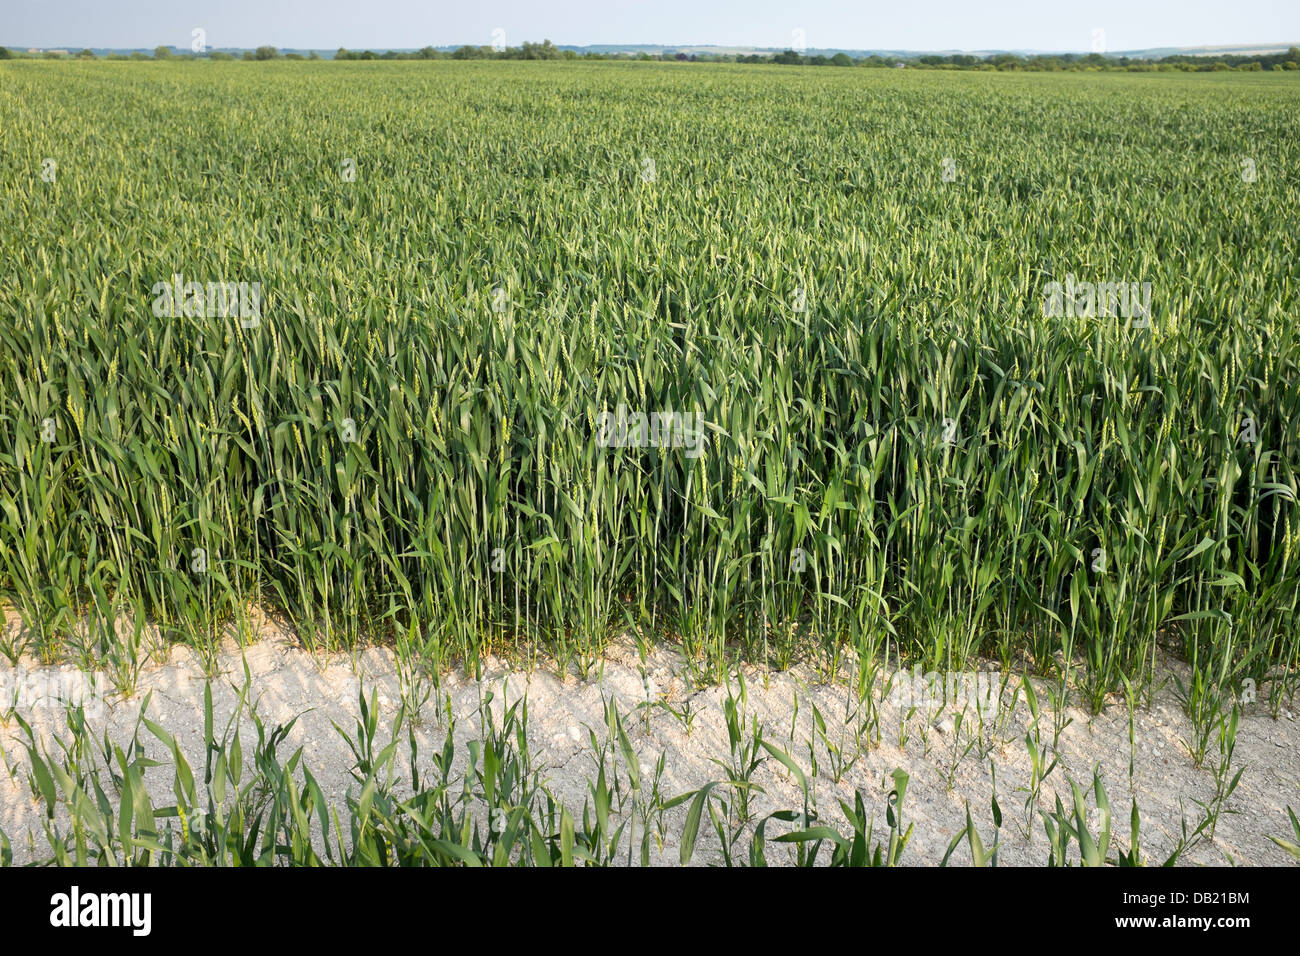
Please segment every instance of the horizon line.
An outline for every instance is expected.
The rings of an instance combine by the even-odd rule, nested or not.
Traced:
[[[1022,47],[939,48],[859,47],[847,46],[807,46],[803,52],[822,51],[871,54],[884,52],[907,55],[974,55],[1000,53],[1027,53],[1041,55],[1086,55],[1097,53],[1103,56],[1116,56],[1153,50],[1243,49],[1280,48],[1287,49],[1300,45],[1299,40],[1167,45],[1160,45],[1101,51],[1077,49],[1053,49]],[[559,49],[587,50],[601,48],[625,49],[650,48],[665,50],[702,49],[761,52],[783,52],[793,47],[719,43],[605,42],[583,44],[558,42],[544,38],[522,42],[533,44],[550,42]],[[463,48],[488,48],[490,43],[469,43],[425,44],[421,46],[282,46],[265,43],[248,46],[233,45],[208,47],[209,51],[254,50],[261,46],[274,46],[276,50],[302,51],[368,50],[373,51],[412,52],[427,48],[452,51]],[[53,50],[92,49],[111,51],[129,51],[150,50],[163,47],[183,53],[190,52],[186,47],[169,43],[131,46],[89,46],[81,44],[26,45],[14,42],[0,42],[0,46],[45,52]],[[521,45],[506,48],[521,49]]]

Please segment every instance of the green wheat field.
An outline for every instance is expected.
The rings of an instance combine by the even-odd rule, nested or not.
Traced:
[[[127,671],[139,665],[144,625],[210,655],[224,629],[270,607],[312,648],[389,644],[431,669],[480,666],[488,653],[590,669],[617,635],[674,644],[706,680],[739,658],[781,667],[812,656],[827,666],[886,656],[949,672],[980,659],[1077,682],[1086,703],[1154,680],[1158,652],[1189,662],[1188,710],[1214,712],[1248,679],[1272,695],[1291,690],[1300,651],[1300,348],[1295,317],[1300,298],[1300,79],[1288,74],[1024,75],[615,63],[24,63],[0,64],[0,602],[18,623],[0,650]],[[1149,292],[1149,309],[1046,308],[1053,285],[1115,284]],[[670,414],[700,430],[680,441],[634,426]],[[193,304],[187,283],[240,300]],[[633,424],[611,443],[602,423],[624,411]]]

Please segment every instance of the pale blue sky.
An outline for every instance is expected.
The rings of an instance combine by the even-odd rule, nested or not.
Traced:
[[[266,43],[281,47],[382,49],[470,43],[488,45],[499,27],[509,45],[547,38],[561,44],[629,43],[788,46],[799,29],[808,47],[923,50],[1000,48],[1089,51],[1094,29],[1102,28],[1109,51],[1167,46],[1300,41],[1300,0],[1098,0],[1092,3],[1055,0],[883,0],[783,2],[779,0],[485,0],[481,3],[423,0],[0,0],[0,43],[18,47],[151,47],[161,43],[189,49],[194,27],[205,28],[209,46],[249,47]]]

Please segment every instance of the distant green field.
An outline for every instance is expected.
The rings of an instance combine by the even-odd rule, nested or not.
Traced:
[[[32,652],[136,667],[140,634],[108,626],[122,615],[201,648],[253,603],[278,607],[312,645],[389,641],[431,666],[539,651],[588,666],[619,630],[680,643],[706,676],[737,655],[783,665],[811,648],[832,665],[846,649],[958,670],[981,655],[1046,673],[1072,668],[1089,700],[1151,678],[1158,645],[1194,663],[1189,708],[1216,706],[1242,682],[1298,662],[1300,343],[1296,329],[1300,179],[1300,75],[1027,75],[606,63],[8,63],[0,66],[0,597],[26,624]],[[688,432],[637,431],[635,415],[673,412]],[[1117,284],[1124,298],[1092,300],[1081,283]]]

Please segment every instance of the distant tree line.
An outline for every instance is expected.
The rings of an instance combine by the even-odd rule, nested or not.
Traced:
[[[904,67],[914,69],[1006,71],[1191,71],[1202,72],[1232,70],[1254,71],[1279,69],[1300,70],[1300,48],[1292,47],[1288,51],[1271,54],[1201,56],[1179,54],[1158,58],[1107,57],[1099,53],[1021,56],[1009,53],[981,57],[969,54],[925,55],[904,60],[873,55],[855,59],[842,52],[830,57],[822,55],[804,55],[790,49],[773,55],[754,54],[732,57],[736,62],[818,66]]]
[[[439,50],[429,46],[413,52],[387,51],[381,54],[370,51],[358,52],[340,48],[334,55],[335,60],[403,60],[420,59],[424,60],[447,59],[463,60],[468,59],[558,60],[565,59],[606,59],[608,56],[559,49],[548,39],[540,43],[526,42],[520,47],[509,47],[499,50],[491,46],[463,46],[451,51]]]
[[[428,46],[416,51],[357,51],[339,48],[334,55],[334,60],[459,60],[482,59],[509,60],[615,60],[721,62],[810,66],[1002,71],[1182,71],[1186,72],[1300,70],[1300,47],[1271,54],[1200,56],[1180,54],[1150,59],[1106,56],[1098,53],[1021,56],[1009,53],[981,57],[969,54],[929,55],[899,59],[873,55],[856,58],[842,52],[829,56],[803,53],[790,49],[774,54],[688,53],[669,49],[659,54],[637,53],[581,52],[558,48],[548,39],[540,43],[526,42],[520,47],[464,46],[448,51]],[[151,56],[143,52],[109,54],[106,59],[190,59],[233,60],[237,54],[221,51],[196,54],[159,45]],[[251,61],[322,59],[318,54],[281,53],[274,46],[260,46],[255,50],[245,51],[237,57]],[[75,54],[47,51],[38,54],[14,52],[0,46],[0,59],[37,56],[54,59],[93,58],[95,53],[86,48]]]
[[[548,39],[542,43],[525,43],[520,47],[463,46],[449,51],[428,47],[412,52],[358,52],[341,48],[333,55],[335,60],[487,59],[510,60],[560,59],[716,62],[817,66],[1004,71],[1196,71],[1300,69],[1300,48],[1292,47],[1284,53],[1248,55],[1197,56],[1182,54],[1150,59],[1105,56],[1099,53],[1022,56],[1008,53],[981,57],[969,54],[931,55],[901,59],[872,55],[856,59],[843,52],[828,56],[787,50],[773,54],[688,53],[670,50],[659,54],[582,52],[557,48]]]
[[[282,59],[293,60],[322,59],[315,51],[307,55],[291,52],[282,54],[274,46],[262,46],[238,55],[223,51],[212,51],[201,54],[177,51],[167,46],[159,46],[154,49],[152,56],[142,51],[128,53],[114,52],[108,54],[103,58],[110,60],[188,59],[235,60],[263,60]],[[0,60],[18,58],[73,59],[93,59],[97,56],[91,49],[83,49],[76,53],[48,50],[37,53],[14,51],[0,46]]]

